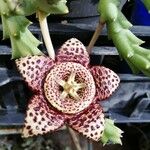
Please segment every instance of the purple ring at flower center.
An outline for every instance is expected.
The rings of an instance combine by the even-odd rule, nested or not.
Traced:
[[[44,84],[44,89],[45,95],[47,99],[53,107],[64,113],[71,114],[77,113],[83,110],[89,106],[93,101],[95,96],[96,90],[95,83],[93,77],[90,72],[90,71],[80,64],[79,63],[69,62],[66,62],[58,64],[51,70],[50,71],[46,77]]]

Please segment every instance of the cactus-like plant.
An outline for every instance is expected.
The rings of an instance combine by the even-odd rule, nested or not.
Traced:
[[[137,73],[141,72],[148,76],[150,76],[150,50],[139,46],[145,42],[141,40],[134,35],[129,29],[130,27],[131,29],[132,25],[126,18],[122,13],[119,8],[120,4],[120,1],[118,0],[100,0],[99,4],[98,5],[98,11],[100,15],[100,22],[95,32],[93,40],[96,41],[97,37],[98,37],[99,33],[104,25],[105,23],[107,27],[108,35],[109,39],[112,39],[114,44],[116,47],[119,53],[121,58],[124,58],[134,73],[138,74]],[[149,10],[150,8],[150,1],[146,0],[143,0],[144,4],[146,5]],[[92,47],[92,46],[90,44],[89,49],[90,52]],[[91,42],[93,46],[94,43],[95,42]]]
[[[10,38],[12,47],[12,58],[14,59],[27,56],[34,55],[40,55],[42,54],[40,50],[37,47],[40,43],[32,34],[27,27],[32,23],[25,17],[36,13],[37,13],[37,15],[41,24],[42,31],[44,32],[44,36],[46,39],[46,36],[49,43],[49,39],[47,29],[45,20],[46,18],[49,14],[63,14],[68,12],[68,10],[66,4],[66,0],[55,0],[57,1],[51,0],[32,0],[34,1],[26,0],[0,0],[0,14],[2,19],[3,31],[3,39],[5,39]],[[51,54],[49,55],[54,55],[54,54],[53,50],[51,50]],[[49,45],[51,44],[51,49],[54,49],[52,47],[51,41]],[[45,36],[45,32],[47,32],[46,34]]]
[[[132,27],[131,23],[127,20],[119,9],[119,4],[118,0],[101,0],[99,6],[98,10],[99,10],[101,16],[101,20],[107,24],[108,35],[110,39],[112,39],[115,45],[119,52],[120,56],[126,60],[128,64],[131,68],[134,73],[142,72],[147,75],[150,76],[150,50],[141,47],[140,45],[144,43],[144,42],[136,37],[129,29],[131,27]],[[109,8],[111,9],[106,9]]]
[[[55,61],[55,55],[49,34],[46,18],[49,14],[65,13],[69,12],[66,6],[66,0],[32,0],[34,1],[26,0],[0,0],[0,14],[2,19],[3,29],[3,38],[10,38],[13,50],[12,53],[12,58],[16,60],[17,67],[34,94],[29,103],[23,133],[24,137],[27,137],[40,134],[44,134],[50,131],[53,131],[57,129],[65,123],[84,135],[89,138],[97,141],[101,138],[103,143],[105,144],[109,141],[121,144],[121,137],[122,131],[114,125],[113,121],[108,119],[104,119],[104,115],[98,101],[109,97],[114,92],[118,85],[119,81],[119,77],[112,71],[104,67],[89,67],[89,56],[85,48],[81,42],[75,39],[68,40],[60,49]],[[41,29],[50,58],[44,55],[37,47],[40,43],[27,28],[30,22],[25,17],[29,15],[36,13],[40,23]],[[107,9],[108,6],[110,9],[114,8],[114,15],[108,13],[110,12],[105,10],[102,21],[103,25],[108,20],[103,20],[109,17],[111,21],[118,18],[117,1],[114,0],[110,8],[109,5],[109,1],[105,0],[107,2],[101,1],[103,8]],[[110,35],[114,33],[115,30],[110,31]],[[132,56],[132,50],[127,56]],[[133,41],[136,41],[137,39],[133,36]],[[116,29],[122,29],[119,25]],[[129,25],[127,21],[127,27]],[[141,44],[141,40],[138,40]]]

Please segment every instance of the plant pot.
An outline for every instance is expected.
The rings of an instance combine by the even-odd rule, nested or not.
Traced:
[[[143,0],[135,0],[135,2],[132,14],[131,19],[132,24],[137,25],[141,25],[150,26],[150,13],[149,15],[148,11],[144,5],[142,1]]]

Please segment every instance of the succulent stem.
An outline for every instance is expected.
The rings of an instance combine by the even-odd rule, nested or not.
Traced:
[[[120,135],[124,132],[123,131],[114,125],[114,121],[109,119],[105,119],[105,128],[102,136],[101,141],[103,144],[104,145],[108,143],[106,142],[112,142],[114,144],[120,144],[122,145],[121,139],[122,135]]]
[[[38,15],[41,30],[45,44],[45,45],[47,49],[48,54],[50,57],[51,58],[54,60],[55,60],[55,53],[51,39],[49,31],[46,17],[44,13],[40,11],[37,12],[37,17]]]
[[[92,51],[92,49],[98,38],[101,33],[103,28],[104,28],[105,23],[100,21],[99,22],[94,33],[92,38],[87,48],[88,53],[90,54]]]

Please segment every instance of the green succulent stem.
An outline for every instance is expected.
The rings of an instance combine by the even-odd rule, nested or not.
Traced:
[[[105,123],[104,127],[105,127],[101,140],[101,141],[103,144],[104,145],[108,143],[108,142],[112,142],[114,144],[120,144],[122,145],[121,139],[122,135],[120,135],[124,132],[123,131],[114,125],[114,121],[110,119],[105,119]]]
[[[50,57],[51,58],[54,60],[55,60],[55,53],[52,42],[49,31],[47,22],[47,18],[44,12],[40,11],[38,11],[37,13],[37,17],[38,15],[41,30],[45,44],[45,45],[47,49],[48,54]]]
[[[136,73],[143,72],[145,75],[150,76],[150,50],[145,48],[141,48],[143,47],[139,46],[145,42],[141,40],[134,35],[134,34],[128,29],[132,27],[132,25],[125,17],[122,13],[119,8],[120,2],[119,0],[100,0],[98,7],[98,11],[100,14],[101,20],[106,23],[108,34],[109,39],[113,39],[112,40],[117,49],[119,53],[121,58],[124,58],[134,73]],[[149,2],[145,0],[145,4],[149,4]]]
[[[92,50],[92,49],[95,44],[103,29],[105,24],[105,22],[99,21],[99,22],[94,33],[92,38],[87,48],[88,53],[91,54]]]
[[[49,34],[46,18],[48,15],[53,14],[63,14],[68,13],[68,9],[66,5],[67,0],[15,0],[0,0],[0,14],[2,22],[3,30],[3,39],[8,39],[9,37],[11,41],[12,51],[12,59],[19,59],[17,58],[35,55],[43,55],[43,53],[38,49],[38,45],[42,43],[41,42],[35,38],[33,34],[29,31],[28,26],[32,23],[25,17],[34,14],[39,11],[40,20],[42,31],[44,36],[44,40],[46,37],[46,44],[49,40],[49,46],[47,43],[46,46],[48,47],[52,47],[51,41],[49,39],[48,41],[49,37],[47,34]],[[53,56],[50,52],[52,58],[54,59],[54,54]],[[51,48],[51,52],[53,51],[52,48]]]
[[[5,0],[0,0],[0,14],[2,19],[3,31],[3,39],[8,39],[9,37],[11,41],[12,51],[12,59],[16,59],[22,57],[33,55],[43,55],[43,53],[37,48],[40,43],[41,42],[37,40],[28,29],[28,27],[31,23],[25,16],[19,15],[12,11],[12,8],[14,7],[10,7],[10,3],[8,2],[12,2],[13,3],[15,1]]]

